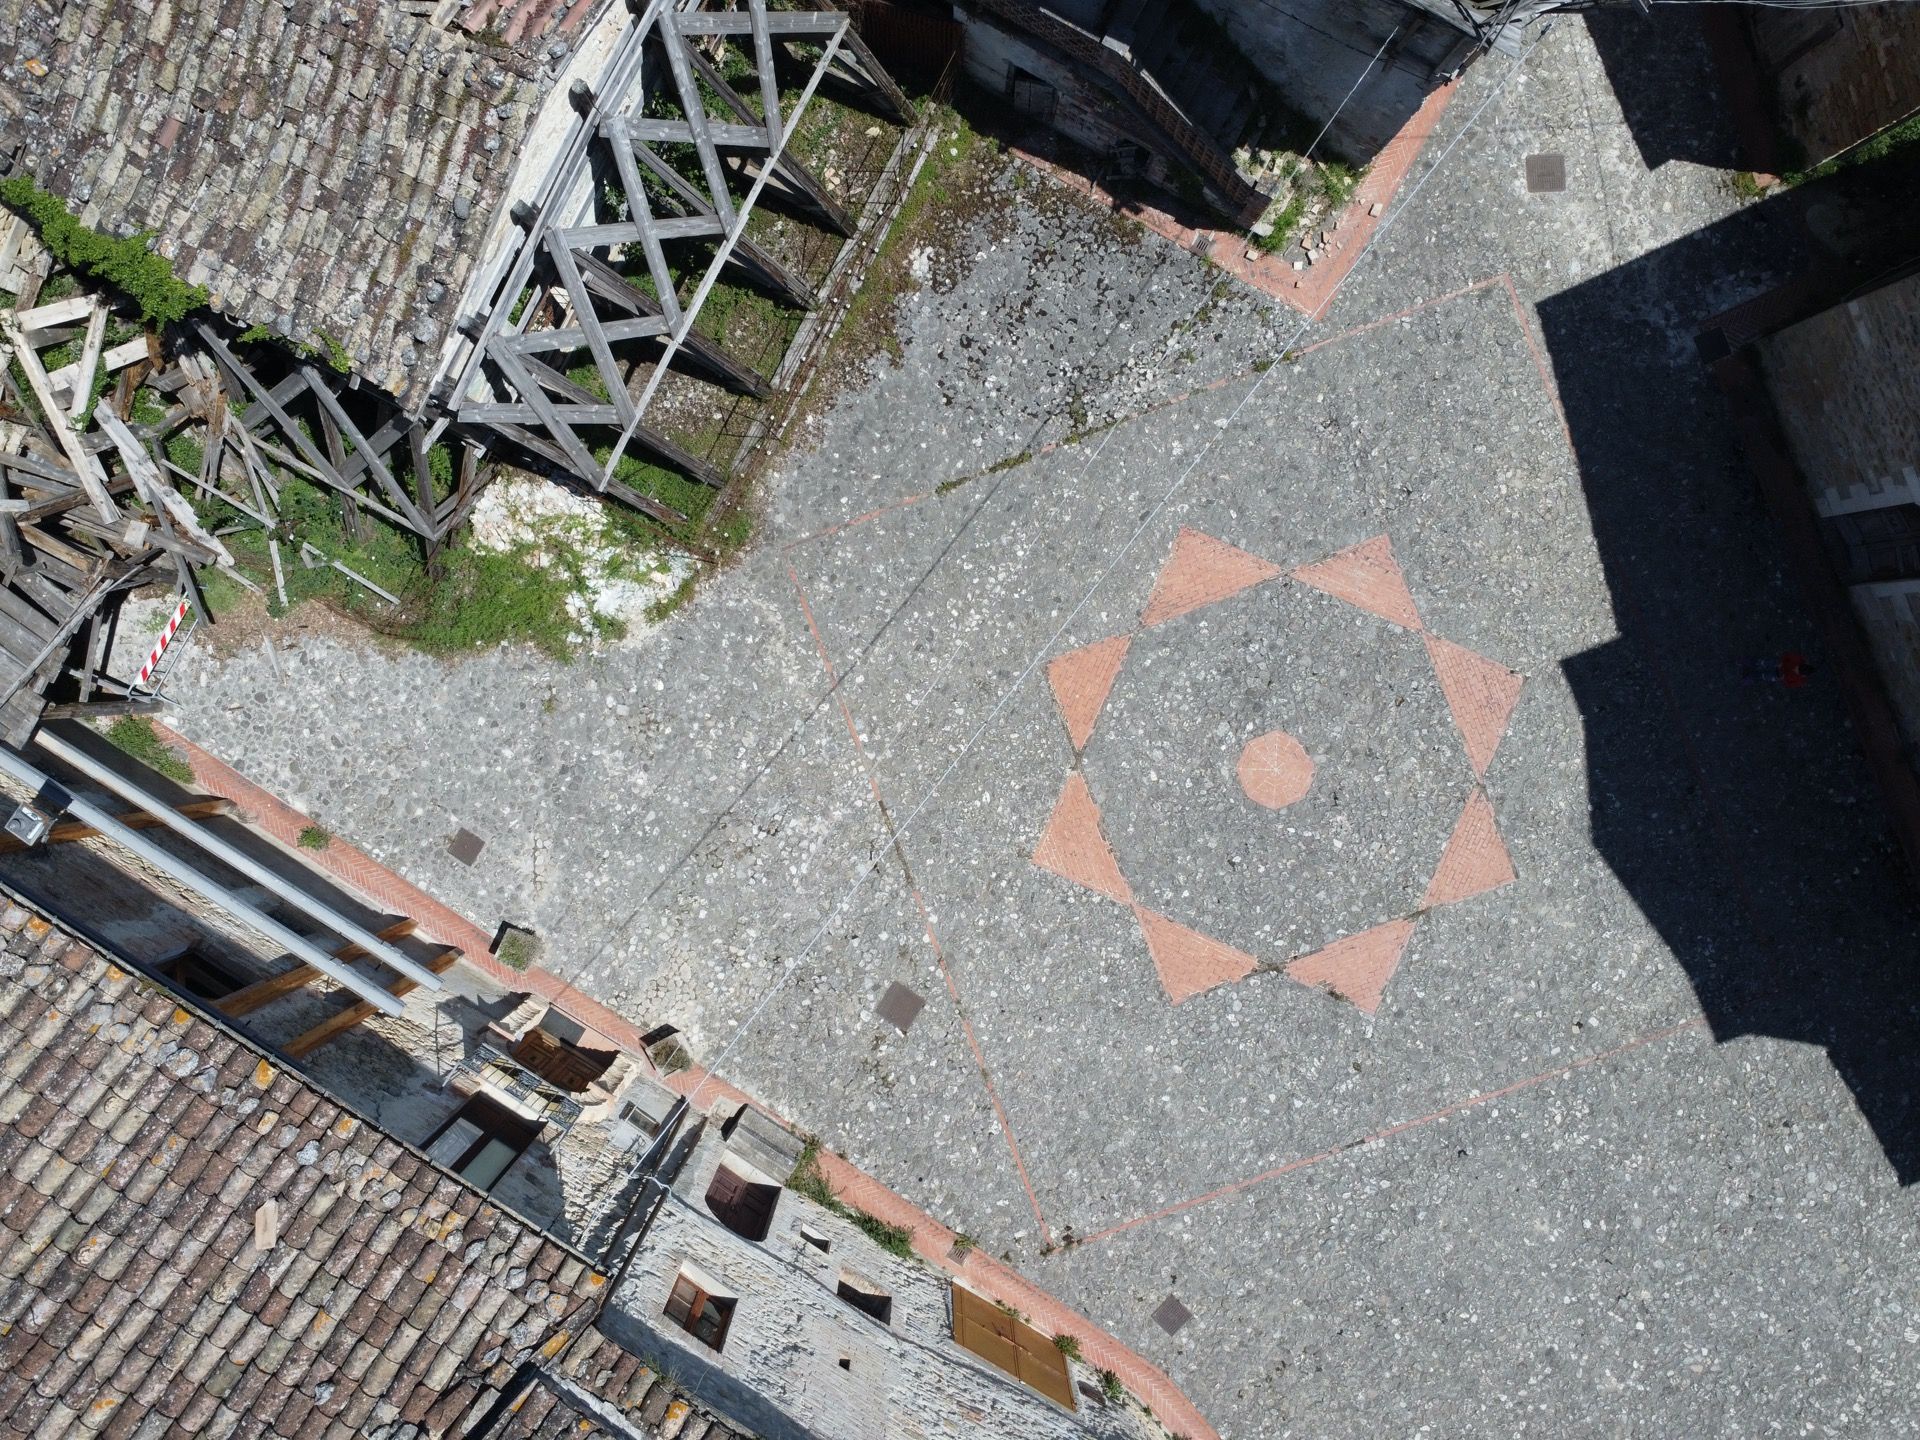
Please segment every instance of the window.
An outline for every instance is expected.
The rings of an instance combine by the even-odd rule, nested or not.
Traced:
[[[708,1208],[720,1222],[733,1232],[754,1241],[764,1240],[769,1231],[780,1187],[770,1183],[756,1183],[723,1163],[716,1171],[705,1197]]]
[[[737,1301],[734,1297],[713,1294],[684,1271],[676,1278],[663,1312],[688,1333],[716,1351],[722,1348]]]
[[[244,988],[247,982],[219,963],[196,949],[190,948],[154,966],[159,974],[173,981],[188,993],[202,999],[217,1000]]]
[[[477,1094],[469,1099],[426,1143],[428,1156],[482,1190],[490,1189],[539,1133],[541,1125]]]
[[[830,1242],[827,1236],[810,1226],[802,1225],[798,1227],[798,1235],[805,1243],[824,1254],[830,1250]]]
[[[956,1343],[1071,1411],[1076,1407],[1065,1355],[1050,1339],[1014,1315],[957,1284],[951,1286],[952,1332]]]
[[[679,1098],[659,1086],[641,1080],[630,1087],[615,1108],[609,1123],[609,1137],[612,1143],[624,1149],[633,1149],[656,1138]]]
[[[851,1271],[843,1270],[840,1274],[836,1292],[843,1301],[884,1324],[890,1323],[892,1297],[885,1291]]]

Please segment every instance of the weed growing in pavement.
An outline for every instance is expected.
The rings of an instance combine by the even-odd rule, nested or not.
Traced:
[[[1122,1404],[1126,1393],[1118,1374],[1110,1369],[1100,1369],[1096,1376],[1104,1399],[1111,1405]]]
[[[328,831],[317,825],[309,824],[300,831],[297,842],[300,848],[316,851],[324,851],[331,845],[332,837]]]
[[[914,1259],[911,1228],[891,1224],[838,1200],[832,1193],[819,1167],[820,1145],[817,1137],[808,1137],[792,1173],[786,1182],[788,1188],[837,1215],[850,1221],[884,1250],[903,1259]]]
[[[1063,1333],[1057,1333],[1053,1338],[1053,1342],[1057,1349],[1070,1360],[1079,1361],[1082,1357],[1080,1343],[1075,1336]]]
[[[148,717],[128,715],[115,720],[106,731],[106,739],[120,750],[166,777],[183,784],[191,784],[194,779],[193,771],[181,757],[155,733]]]
[[[495,958],[513,970],[524,971],[531,967],[538,955],[538,942],[534,936],[523,930],[508,929],[495,953]]]

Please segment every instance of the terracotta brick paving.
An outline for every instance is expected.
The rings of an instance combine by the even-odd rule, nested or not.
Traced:
[[[1332,298],[1362,254],[1454,95],[1455,83],[1435,90],[1395,136],[1375,156],[1345,209],[1319,228],[1331,238],[1321,260],[1297,271],[1290,259],[1258,250],[1238,231],[1188,226],[1167,212],[1143,203],[1119,201],[1110,191],[1047,159],[1016,147],[1009,152],[1097,202],[1133,218],[1157,234],[1209,260],[1248,285],[1310,316],[1318,314]]]
[[[1143,626],[1157,626],[1283,574],[1280,567],[1203,532],[1183,526],[1159,574],[1140,621]]]
[[[1424,909],[1457,902],[1509,884],[1516,878],[1511,858],[1498,829],[1493,807],[1483,791],[1476,787],[1469,797],[1420,905]]]
[[[1407,629],[1420,631],[1422,622],[1387,535],[1379,535],[1321,561],[1292,570],[1291,578]]]
[[[1311,787],[1315,772],[1313,761],[1296,738],[1281,731],[1274,731],[1254,738],[1243,748],[1237,764],[1237,778],[1247,796],[1256,803],[1269,809],[1281,809],[1300,800]]]
[[[1140,925],[1160,982],[1174,1005],[1222,984],[1238,981],[1253,973],[1258,963],[1249,955],[1137,904],[1132,909]]]
[[[1416,922],[1411,919],[1396,919],[1344,938],[1289,963],[1284,972],[1299,983],[1322,989],[1350,1002],[1369,1015],[1376,1013],[1387,985],[1397,969]]]
[[[913,1248],[930,1265],[962,1279],[973,1291],[1022,1311],[1043,1334],[1072,1334],[1088,1364],[1111,1370],[1175,1432],[1197,1440],[1218,1440],[1217,1433],[1180,1389],[1162,1371],[1007,1266],[974,1249],[957,1261],[950,1255],[958,1234],[844,1159],[822,1151],[820,1168],[832,1191],[846,1203],[913,1232]],[[486,932],[337,837],[324,850],[300,853],[328,874],[382,909],[416,918],[423,934],[461,951],[464,959],[507,987],[539,994],[588,1029],[645,1059],[638,1028],[543,969],[515,971],[492,958]],[[297,846],[299,833],[314,822],[186,738],[156,720],[155,735],[183,755],[203,789],[231,800],[251,826],[288,846]],[[696,1066],[661,1078],[668,1087],[710,1110],[721,1103],[750,1104],[784,1125],[788,1121],[734,1085]]]
[[[1497,663],[1440,636],[1429,633],[1423,636],[1438,678],[1476,774],[1483,780],[1521,693],[1524,678]]]
[[[1086,745],[1131,645],[1132,636],[1119,635],[1062,654],[1048,664],[1047,676],[1074,747],[1081,750]]]
[[[1132,904],[1132,891],[1101,829],[1099,810],[1082,773],[1070,772],[1032,859],[1037,866],[1122,904]]]

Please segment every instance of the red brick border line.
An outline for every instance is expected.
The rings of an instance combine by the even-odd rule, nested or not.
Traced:
[[[985,1055],[964,1006],[920,888],[912,876],[894,830],[891,812],[880,790],[855,719],[843,693],[836,691],[836,699],[880,816],[899,857],[928,942],[937,963],[1011,1157],[1016,1174],[1026,1194],[1045,1243],[1051,1247],[1054,1238],[1036,1194],[1008,1116],[986,1062]],[[831,687],[838,685],[838,674],[795,567],[788,564],[788,576],[811,634]]]
[[[958,1262],[950,1254],[958,1234],[842,1158],[821,1151],[821,1170],[835,1194],[882,1220],[913,1230],[915,1251],[936,1268],[963,1278],[972,1290],[1022,1311],[1042,1332],[1074,1335],[1088,1364],[1111,1370],[1176,1433],[1194,1440],[1219,1440],[1217,1433],[1169,1377],[1127,1347],[1011,1269],[974,1249]],[[539,967],[516,972],[489,954],[490,935],[349,843],[336,838],[322,851],[300,851],[300,855],[387,912],[412,916],[429,937],[462,951],[463,959],[507,987],[538,994],[578,1022],[645,1059],[638,1027]],[[313,821],[157,719],[154,733],[184,756],[201,788],[230,800],[250,825],[290,848]],[[785,1126],[790,1122],[731,1083],[696,1066],[661,1079],[680,1095],[702,1094],[737,1104],[750,1104]]]
[[[1477,1092],[1428,1113],[1349,1140],[1325,1150],[1299,1158],[1106,1227],[1078,1239],[1076,1246],[1105,1240],[1148,1223],[1161,1220],[1268,1183],[1283,1176],[1312,1167],[1360,1147],[1379,1142],[1444,1121],[1484,1105],[1646,1047],[1673,1036],[1702,1028],[1708,1023],[1703,1015],[1641,1035],[1617,1046],[1529,1076],[1489,1091]]]
[[[1439,122],[1455,92],[1456,81],[1434,91],[1374,159],[1345,209],[1321,228],[1335,237],[1338,246],[1329,257],[1298,272],[1285,257],[1257,252],[1249,259],[1249,240],[1238,231],[1187,226],[1165,211],[1142,203],[1123,202],[1095,183],[1036,154],[1012,146],[1009,153],[1090,199],[1132,219],[1183,248],[1204,256],[1240,281],[1311,317],[1317,315],[1338,289],[1366,249],[1383,216]],[[1377,204],[1383,214],[1371,213]]]
[[[913,1251],[930,1266],[962,1280],[974,1292],[1015,1309],[1045,1335],[1066,1334],[1077,1339],[1085,1363],[1115,1373],[1127,1390],[1152,1408],[1153,1415],[1175,1435],[1191,1440],[1219,1440],[1218,1434],[1189,1398],[1162,1370],[1010,1267],[973,1247],[956,1259],[952,1252],[959,1235],[848,1161],[823,1148],[818,1153],[820,1172],[836,1198],[885,1222],[911,1231]],[[727,1081],[696,1066],[664,1078],[664,1083],[683,1096],[698,1094],[734,1104],[750,1104],[778,1123],[794,1128],[784,1117]]]
[[[508,989],[536,994],[585,1027],[646,1060],[639,1028],[551,972],[535,967],[522,971],[503,965],[490,952],[492,935],[336,835],[320,850],[300,849],[299,833],[316,823],[159,720],[152,723],[157,737],[182,753],[202,789],[230,800],[254,828],[296,851],[304,859],[385,911],[413,918],[427,937],[461,951],[464,961]]]

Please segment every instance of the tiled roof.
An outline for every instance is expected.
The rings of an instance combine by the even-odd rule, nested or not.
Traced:
[[[97,229],[150,231],[183,278],[207,286],[241,323],[282,327],[300,342],[346,349],[363,375],[411,403],[418,400],[532,118],[550,89],[555,65],[607,0],[498,5],[506,30],[439,30],[395,0],[0,0],[0,81],[25,102],[16,117],[0,108],[0,152],[24,142],[27,170]]]
[[[533,1388],[519,1406],[472,1440],[542,1440],[608,1434],[674,1435],[677,1440],[735,1440],[745,1434],[703,1412],[627,1350],[591,1329],[554,1368],[567,1388],[545,1382]],[[617,1415],[616,1428],[608,1425],[604,1411]],[[576,1396],[583,1391],[596,1403],[581,1403]]]
[[[23,909],[8,905],[0,920],[0,1310],[0,1432],[142,1434],[335,1436],[436,1434],[484,1414],[525,1361],[555,1356],[590,1319],[604,1280],[585,1261],[354,1116],[299,1077]],[[592,1330],[570,1352],[578,1370],[598,1355],[620,1403],[642,1368]]]

